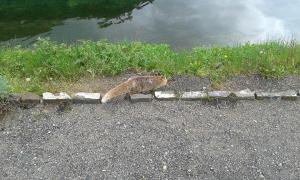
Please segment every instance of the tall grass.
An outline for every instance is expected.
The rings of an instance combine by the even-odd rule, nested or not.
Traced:
[[[4,47],[0,48],[0,75],[3,75],[10,83],[12,87],[12,91],[20,92],[25,91],[40,92],[46,89],[45,85],[50,81],[61,82],[73,82],[84,76],[113,76],[128,70],[141,71],[153,71],[158,72],[167,76],[188,74],[203,77],[208,77],[215,82],[219,82],[228,77],[243,74],[258,74],[267,78],[275,78],[282,77],[289,74],[295,74],[300,75],[300,45],[294,41],[290,42],[282,42],[276,41],[257,44],[246,44],[233,47],[197,47],[190,51],[174,52],[168,45],[162,44],[147,44],[139,42],[132,42],[110,43],[106,41],[101,41],[97,42],[87,41],[72,45],[60,44],[48,40],[42,39],[37,42],[33,48],[23,48],[19,46],[13,47]]]

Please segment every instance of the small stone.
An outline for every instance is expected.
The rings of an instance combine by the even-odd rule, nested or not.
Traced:
[[[155,98],[157,98],[159,100],[173,100],[177,99],[177,95],[176,95],[175,91],[155,91]]]
[[[260,100],[265,99],[285,99],[294,100],[298,98],[297,92],[293,90],[287,90],[289,91],[275,92],[257,92],[256,94],[256,98]]]
[[[76,103],[100,103],[100,99],[101,97],[100,93],[92,93],[78,92],[80,93],[76,93],[73,97],[73,102]]]
[[[57,93],[59,94],[54,94],[47,92],[45,93],[43,93],[43,102],[46,103],[54,103],[67,102],[71,101],[71,97],[67,94],[63,92]]]
[[[163,167],[164,172],[166,169],[167,171],[167,166],[165,164]]]
[[[206,92],[202,91],[192,91],[190,92],[185,92],[181,95],[181,99],[184,100],[197,100],[204,99],[208,97],[208,94]]]
[[[38,95],[31,93],[27,93],[22,95],[21,96],[21,103],[26,104],[39,104],[41,99],[40,98]]]
[[[228,91],[210,91],[212,92],[208,92],[208,96],[209,98],[213,98],[224,99],[229,97],[232,93]]]
[[[133,102],[148,102],[152,101],[153,97],[153,95],[151,94],[133,94],[135,95],[130,95],[130,101]]]
[[[244,89],[246,90],[236,91],[232,93],[238,98],[236,99],[239,99],[254,100],[255,98],[255,92],[250,90],[251,89]]]

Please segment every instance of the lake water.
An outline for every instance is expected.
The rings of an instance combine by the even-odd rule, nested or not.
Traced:
[[[210,45],[214,44],[225,45],[233,45],[238,43],[251,42],[256,42],[273,39],[300,39],[300,0],[187,0],[153,0],[149,1],[141,0],[30,0],[0,0],[0,43],[23,44],[30,44],[35,41],[37,37],[48,37],[53,40],[61,42],[73,43],[79,40],[97,40],[105,38],[111,41],[132,41],[134,40],[153,43],[166,43],[175,48],[190,48],[199,45]]]

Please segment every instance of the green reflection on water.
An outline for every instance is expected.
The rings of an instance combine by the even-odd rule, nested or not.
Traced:
[[[0,41],[4,41],[16,38],[20,38],[28,36],[31,36],[50,31],[52,27],[61,24],[66,18],[104,18],[104,21],[101,20],[100,27],[104,27],[110,25],[109,20],[126,14],[125,20],[131,18],[130,12],[134,9],[142,6],[151,1],[143,0],[0,0]]]

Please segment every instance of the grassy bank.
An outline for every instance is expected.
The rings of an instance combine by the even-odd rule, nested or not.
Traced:
[[[258,74],[267,78],[275,78],[282,77],[289,74],[295,74],[300,75],[300,44],[293,42],[286,43],[282,42],[268,42],[260,44],[248,44],[232,47],[197,47],[190,51],[174,52],[168,45],[146,44],[138,42],[122,43],[110,43],[106,41],[93,42],[89,41],[85,41],[75,45],[58,44],[47,40],[40,40],[35,44],[33,49],[17,47],[0,47],[0,74],[9,82],[12,92],[20,92],[29,91],[39,93],[47,89],[51,83],[52,90],[59,88],[62,84],[66,85],[83,77],[93,78],[100,75],[109,76],[116,75],[128,70],[141,71],[153,71],[161,73],[167,76],[187,74],[210,78],[213,82],[217,84],[228,77],[243,74]]]
[[[0,75],[0,99],[5,96],[6,96],[9,91],[9,87],[6,80],[2,77]]]

